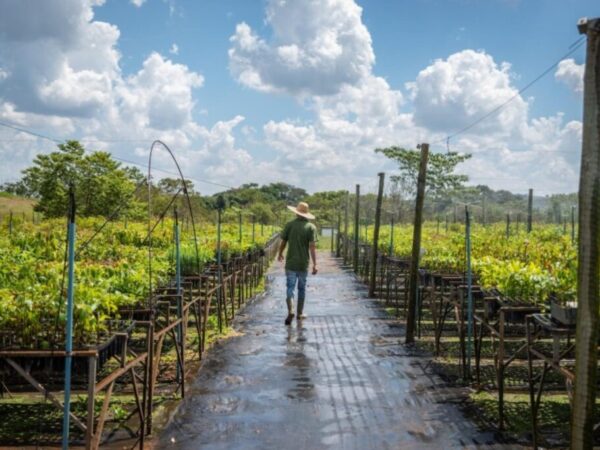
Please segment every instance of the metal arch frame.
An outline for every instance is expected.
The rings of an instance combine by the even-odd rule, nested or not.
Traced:
[[[152,214],[152,158],[154,150],[158,146],[162,146],[170,155],[176,167],[180,177],[184,194],[190,215],[194,240],[196,258],[196,262],[198,273],[200,272],[200,261],[197,236],[195,222],[192,208],[184,176],[180,166],[173,152],[166,143],[160,140],[156,140],[151,144],[148,162],[148,171],[147,175],[148,185],[148,258],[149,280],[149,301],[152,302]]]

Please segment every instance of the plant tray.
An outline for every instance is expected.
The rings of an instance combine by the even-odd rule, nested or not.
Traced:
[[[551,316],[553,320],[567,326],[576,326],[577,311],[577,307],[572,307],[564,305],[553,299],[551,302]]]

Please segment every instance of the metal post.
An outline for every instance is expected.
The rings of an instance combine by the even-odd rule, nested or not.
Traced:
[[[376,207],[374,230],[372,247],[371,268],[370,278],[369,295],[370,297],[374,297],[375,293],[377,269],[377,265],[379,249],[378,248],[382,202],[383,198],[384,182],[385,173],[378,173],[379,183]]]
[[[180,240],[180,227],[179,225],[177,209],[174,209],[174,217],[175,221],[174,226],[175,243],[176,275],[175,279],[176,281],[177,303],[177,315],[178,319],[182,319],[183,315],[183,306],[182,301],[183,299],[181,285],[181,263]],[[176,337],[178,342],[182,349],[184,349],[183,334],[183,325],[181,322],[176,329]],[[179,364],[177,364],[177,380],[181,381],[183,375],[181,372]],[[186,354],[184,350],[182,354]]]
[[[73,332],[73,312],[74,276],[75,254],[75,237],[76,233],[75,222],[75,213],[76,209],[74,192],[72,186],[69,193],[70,210],[69,212],[68,235],[68,281],[67,288],[66,331],[65,354],[65,368],[64,391],[63,416],[62,443],[63,450],[67,450],[69,446],[70,408],[71,384],[72,350]]]
[[[219,332],[222,333],[222,307],[221,303],[222,285],[221,255],[221,213],[222,209],[219,207],[217,210],[217,271],[219,287],[217,294],[218,296],[217,302],[218,314],[218,324]],[[254,220],[253,222],[253,243],[254,241]]]
[[[471,253],[471,222],[470,213],[467,205],[465,208],[465,213],[466,227],[465,225],[466,235],[465,237],[466,241],[467,283],[467,297],[468,319],[468,329],[467,352],[467,376],[470,377],[471,369],[472,342],[473,336],[473,310],[472,287]]]
[[[405,343],[414,343],[414,334],[416,322],[416,312],[418,292],[418,275],[421,237],[423,208],[425,193],[426,177],[429,148],[429,144],[423,143],[421,146],[421,155],[417,185],[417,191],[413,235],[413,241],[411,262],[409,280],[409,297],[407,315],[406,332]]]
[[[360,186],[358,183],[356,186],[355,213],[354,234],[354,241],[353,268],[355,273],[358,273],[359,255],[359,228],[360,206]]]

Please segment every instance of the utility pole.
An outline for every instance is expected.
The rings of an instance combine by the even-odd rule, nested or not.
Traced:
[[[360,210],[359,212],[360,204],[360,186],[358,183],[356,186],[355,212],[354,235],[353,268],[355,273],[358,273],[359,255],[359,222]]]
[[[597,350],[599,321],[600,285],[598,274],[600,270],[600,234],[598,230],[600,223],[600,93],[598,89],[600,85],[600,17],[591,20],[581,19],[578,23],[579,33],[587,35],[587,44],[584,83],[583,133],[579,193],[578,273],[577,292],[578,299],[576,337],[575,386],[571,423],[571,449],[587,449],[593,447],[594,416],[597,376]]]
[[[418,289],[418,275],[422,220],[425,191],[427,166],[429,149],[429,144],[425,143],[420,145],[421,155],[417,185],[417,193],[414,222],[412,256],[410,268],[409,289],[409,298],[407,315],[406,334],[405,342],[408,344],[414,342],[414,336],[416,320],[416,312]]]
[[[533,189],[529,189],[528,204],[527,228],[527,233],[530,233],[532,230],[532,222],[533,202]]]
[[[371,270],[370,276],[369,297],[374,297],[375,293],[377,269],[378,253],[378,245],[380,226],[383,195],[385,173],[379,173],[379,183],[376,207],[373,241],[372,247]]]

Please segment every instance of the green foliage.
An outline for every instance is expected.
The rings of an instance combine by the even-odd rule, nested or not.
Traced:
[[[21,348],[49,348],[52,343],[61,343],[65,322],[65,296],[63,280],[63,264],[65,252],[66,223],[64,219],[45,220],[37,225],[23,224],[10,236],[0,235],[0,332],[13,337],[13,343]],[[146,223],[111,223],[84,249],[79,248],[103,223],[104,219],[88,218],[78,220],[76,245],[77,259],[75,268],[74,339],[76,347],[95,342],[107,331],[107,319],[118,319],[120,308],[144,306],[149,293],[149,281],[147,227]],[[199,255],[197,259],[192,230],[183,230],[181,234],[182,268],[184,275],[196,274],[216,258],[216,231],[214,226],[204,226],[198,238]],[[175,272],[173,220],[167,220],[164,226],[158,225],[153,234],[152,285],[156,286],[169,280]],[[244,228],[241,243],[237,226],[232,224],[223,226],[222,239],[223,261],[264,244],[269,236],[256,236],[252,245],[250,226]]]
[[[256,203],[251,206],[251,213],[255,216],[256,223],[265,224],[273,223],[275,220],[275,216],[268,204],[262,203]]]
[[[576,246],[554,226],[537,224],[531,233],[521,232],[517,234],[513,228],[511,238],[506,239],[504,224],[499,223],[484,227],[476,224],[472,226],[472,268],[481,285],[487,288],[496,288],[508,297],[522,301],[543,304],[547,302],[548,296],[552,293],[564,301],[575,299],[575,293],[577,269]],[[436,223],[428,222],[423,226],[421,266],[434,271],[464,273],[466,269],[464,225],[454,223],[446,234],[442,227],[438,233]],[[394,227],[394,256],[409,258],[412,248],[412,226],[403,225]],[[383,226],[380,232],[380,252],[389,253],[390,226]],[[371,231],[367,239],[372,240],[372,226]]]
[[[129,177],[128,172],[120,168],[120,164],[112,159],[108,152],[95,152],[86,154],[83,146],[76,141],[69,141],[58,145],[59,150],[48,154],[38,154],[31,167],[24,170],[21,182],[29,194],[39,200],[34,209],[48,217],[59,217],[65,215],[68,207],[68,197],[69,185],[74,186],[78,211],[79,216],[107,216],[120,204],[131,195],[135,186]]]
[[[460,188],[469,178],[465,175],[453,174],[456,166],[470,158],[471,154],[461,154],[454,152],[447,153],[429,153],[426,182],[426,192],[433,197],[437,198],[453,190]],[[392,177],[392,181],[398,181],[404,190],[413,195],[416,193],[417,180],[421,156],[421,152],[417,150],[409,150],[394,146],[386,148],[379,148],[375,150],[378,153],[382,153],[399,164],[399,174]]]

